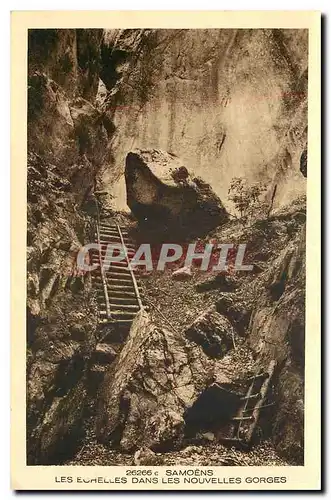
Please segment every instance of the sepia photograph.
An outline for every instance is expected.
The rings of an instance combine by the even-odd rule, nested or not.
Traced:
[[[134,22],[121,28],[89,27],[28,27],[27,32],[26,100],[27,104],[26,131],[26,225],[25,274],[26,286],[25,429],[26,435],[25,464],[33,472],[36,466],[130,467],[109,483],[142,484],[156,490],[161,480],[154,471],[155,465],[165,468],[168,483],[181,485],[183,481],[196,488],[210,481],[215,489],[228,482],[264,488],[285,486],[289,478],[280,470],[306,466],[306,389],[307,336],[319,337],[319,328],[307,329],[306,235],[307,188],[311,173],[321,167],[308,161],[311,145],[308,139],[309,38],[309,27],[200,27],[135,27]],[[243,467],[276,467],[271,474],[239,478]],[[212,470],[222,466],[221,481]],[[238,468],[228,481],[228,467]]]
[[[302,464],[304,444],[305,244],[307,155],[307,30],[266,29],[154,30],[35,29],[29,31],[28,62],[28,180],[27,285],[28,464],[120,465],[124,464],[243,465]]]

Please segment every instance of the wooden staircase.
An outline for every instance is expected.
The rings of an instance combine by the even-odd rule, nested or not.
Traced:
[[[96,250],[92,252],[92,264],[100,264],[98,269],[92,272],[92,279],[96,294],[99,311],[99,322],[101,325],[110,324],[130,327],[135,316],[143,307],[142,301],[140,295],[141,291],[135,277],[134,272],[130,264],[130,260],[134,255],[136,250],[134,242],[129,236],[127,230],[121,229],[119,225],[114,222],[110,222],[107,220],[100,220],[96,227],[95,240],[99,245],[100,251]],[[120,245],[124,250],[126,255],[125,260],[117,262],[108,262],[106,254],[108,244],[113,244]]]

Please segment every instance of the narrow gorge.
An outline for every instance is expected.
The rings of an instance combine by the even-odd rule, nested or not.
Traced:
[[[28,71],[27,260],[27,465],[302,465],[304,457],[305,281],[305,242],[306,216],[308,30],[282,29],[117,29],[33,29],[29,31]],[[203,270],[198,258],[188,266],[187,256],[193,242],[198,253],[210,248],[210,262]],[[77,256],[86,245],[96,245],[87,254],[88,264],[108,264],[87,272],[79,266]],[[133,265],[136,250],[151,248],[151,266]],[[217,244],[228,244],[228,266],[221,272],[213,269],[221,257]],[[108,244],[126,248],[123,262],[108,260]],[[238,268],[238,248],[244,243],[246,271]],[[180,249],[180,255],[162,254],[164,243]],[[162,267],[159,255],[168,257],[168,265]]]

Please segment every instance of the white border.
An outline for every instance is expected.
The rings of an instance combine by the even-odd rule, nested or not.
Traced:
[[[2,78],[0,79],[2,103],[1,121],[2,119],[1,135],[3,139],[2,158],[2,193],[0,198],[2,222],[1,226],[3,239],[5,243],[2,255],[4,266],[2,277],[1,298],[3,334],[5,338],[1,346],[5,345],[3,360],[1,364],[2,396],[3,410],[1,414],[2,433],[1,474],[0,490],[1,498],[7,498],[13,494],[9,489],[9,434],[7,425],[9,421],[6,404],[9,399],[9,386],[8,382],[9,364],[9,326],[10,322],[9,307],[9,266],[5,263],[10,260],[9,249],[9,232],[10,227],[9,214],[9,137],[10,133],[9,124],[9,85],[10,65],[9,52],[10,48],[9,39],[9,10],[38,10],[71,9],[89,10],[93,6],[96,10],[117,9],[126,10],[134,9],[187,10],[191,9],[210,10],[222,8],[227,9],[227,5],[218,1],[204,0],[203,5],[193,0],[189,1],[177,0],[159,0],[157,7],[149,0],[142,0],[138,2],[123,0],[119,5],[108,1],[94,0],[93,4],[84,0],[77,1],[61,0],[46,3],[39,0],[30,1],[18,0],[8,1],[4,0],[0,7],[0,31],[2,54]],[[251,10],[297,9],[302,10],[314,9],[329,13],[328,2],[316,1],[286,1],[282,0],[265,2],[252,0],[249,4]],[[229,6],[232,10],[239,10],[247,8],[247,2],[232,0]],[[324,167],[324,173],[327,186],[330,187],[330,175],[326,175],[330,167],[330,159]],[[331,202],[331,197],[327,197],[326,202],[327,214],[330,214]],[[327,38],[325,50],[330,55],[330,37]],[[326,309],[331,310],[331,300],[329,296],[326,303]],[[331,448],[330,436],[326,445],[328,451],[328,459]],[[328,347],[328,360],[331,359],[330,352],[330,341],[323,347]],[[330,83],[330,64],[325,77]],[[328,101],[328,108],[324,112],[330,117],[330,101]],[[330,266],[327,275],[327,281],[330,282]],[[327,248],[330,248],[330,241],[328,237]],[[328,380],[330,383],[330,370],[328,370]],[[330,331],[325,324],[325,332]],[[286,493],[284,497],[290,497]],[[235,497],[240,495],[235,493]]]

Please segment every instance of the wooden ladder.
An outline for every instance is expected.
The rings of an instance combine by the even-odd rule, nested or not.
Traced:
[[[99,324],[116,324],[130,327],[134,318],[139,310],[143,308],[140,291],[134,272],[130,263],[130,259],[134,256],[136,250],[133,241],[129,236],[127,230],[121,228],[117,223],[106,220],[100,220],[96,227],[95,240],[100,250],[92,252],[92,264],[99,264],[98,269],[92,273],[92,277],[97,296],[97,300],[99,311]],[[108,244],[115,244],[124,250],[125,259],[118,262],[108,262],[106,253]]]
[[[230,435],[226,437],[221,437],[220,441],[227,444],[245,448],[250,447],[259,418],[261,409],[265,407],[264,403],[266,398],[272,377],[277,363],[273,360],[268,364],[268,369],[264,372],[258,373],[249,379],[250,383],[246,395],[241,398],[242,403],[239,408],[235,416],[231,418],[231,428],[229,433]]]

